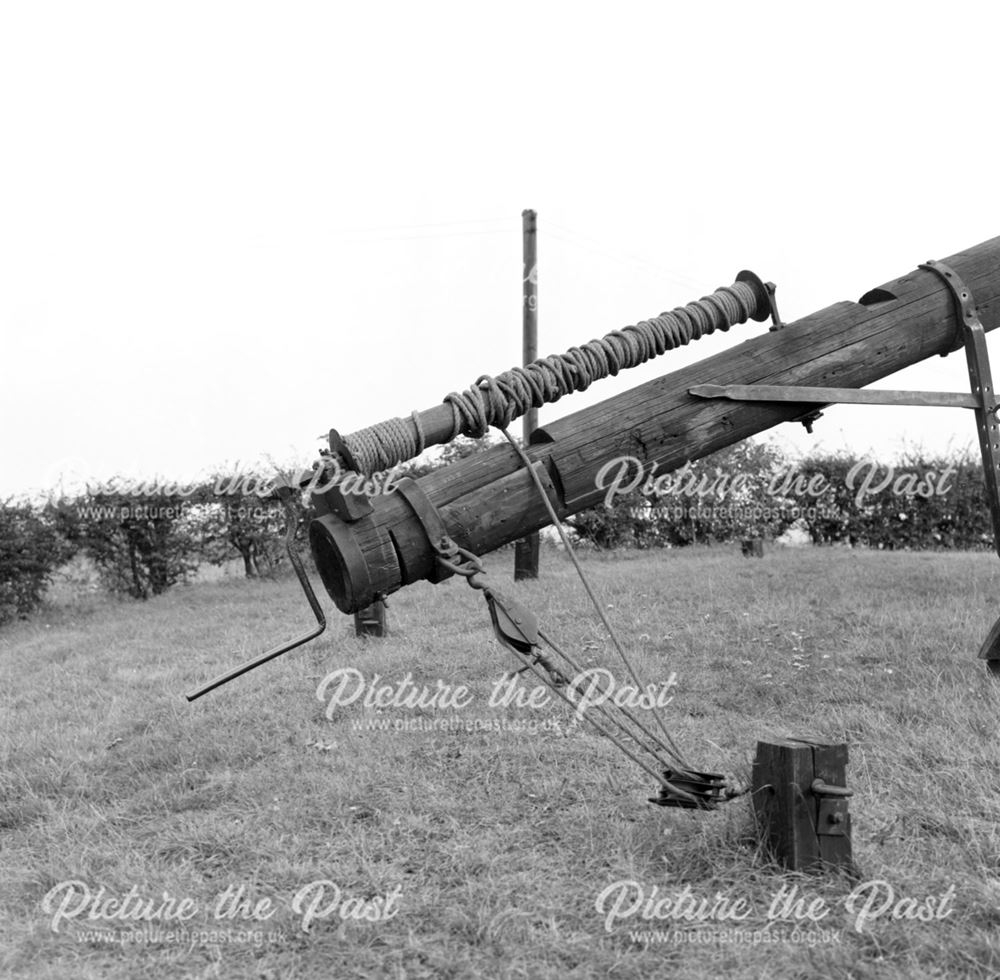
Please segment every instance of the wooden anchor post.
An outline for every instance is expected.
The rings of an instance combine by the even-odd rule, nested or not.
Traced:
[[[847,744],[832,744],[806,739],[789,738],[771,742],[758,742],[752,777],[752,798],[761,840],[773,858],[789,870],[814,872],[841,869],[853,872],[850,817],[847,799],[853,794],[846,786]]]
[[[386,614],[386,603],[377,599],[374,603],[354,614],[355,630],[356,636],[384,637],[387,631]]]

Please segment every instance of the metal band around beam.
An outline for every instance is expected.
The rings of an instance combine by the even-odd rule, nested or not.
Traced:
[[[432,550],[436,550],[441,541],[449,539],[448,531],[437,509],[414,479],[409,477],[401,479],[396,486],[396,491],[409,507],[418,521]],[[425,561],[418,562],[416,568],[411,569],[406,562],[401,550],[397,549],[403,583],[410,584],[424,576],[436,583],[443,581],[453,573],[435,565],[429,575],[423,575]]]
[[[994,533],[994,548],[1000,556],[1000,424],[997,417],[998,405],[992,379],[985,333],[971,289],[949,265],[932,259],[919,267],[933,273],[946,284],[953,298],[965,349],[971,389],[976,402],[976,420],[985,480]]]
[[[980,401],[971,394],[943,392],[930,392],[899,390],[870,390],[781,385],[724,385],[704,384],[687,389],[692,396],[709,399],[726,399],[742,401],[795,402],[826,404],[842,403],[849,404],[914,406],[919,407],[945,407],[975,409],[980,407]]]

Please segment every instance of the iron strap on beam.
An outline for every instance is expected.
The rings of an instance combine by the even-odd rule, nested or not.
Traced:
[[[964,342],[972,393],[978,402],[975,415],[988,498],[994,531],[994,548],[1000,555],[1000,426],[997,419],[997,405],[992,379],[984,328],[970,290],[954,270],[944,263],[932,260],[919,267],[937,275],[948,287],[955,303],[961,337]]]
[[[928,407],[947,407],[976,409],[981,407],[979,399],[972,395],[963,393],[832,388],[783,385],[725,385],[703,384],[688,389],[691,395],[703,398],[745,401],[798,402],[826,404],[840,403],[849,404],[885,405]]]

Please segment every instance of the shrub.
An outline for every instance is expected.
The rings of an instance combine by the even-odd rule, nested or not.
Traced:
[[[46,514],[25,503],[13,503],[9,501],[0,502],[0,624],[18,617],[26,617],[40,605],[53,572],[71,556],[72,548]]]

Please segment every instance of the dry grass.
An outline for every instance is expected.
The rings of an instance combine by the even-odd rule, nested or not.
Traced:
[[[6,977],[504,977],[1000,977],[1000,831],[998,827],[1000,689],[973,656],[999,606],[1000,570],[988,555],[775,551],[759,562],[718,549],[586,559],[586,569],[649,681],[677,672],[679,685],[666,719],[693,763],[747,777],[756,739],[807,733],[850,742],[855,852],[862,878],[888,880],[898,895],[922,899],[955,886],[954,912],[940,922],[878,920],[856,934],[844,905],[849,879],[789,876],[767,862],[754,841],[747,797],[702,815],[649,807],[650,779],[585,729],[569,728],[561,708],[495,712],[511,721],[560,720],[561,730],[411,733],[357,730],[361,707],[341,707],[328,719],[316,687],[333,667],[351,664],[396,686],[408,672],[420,683],[466,684],[476,699],[459,717],[485,718],[487,692],[511,663],[491,637],[482,600],[459,582],[413,587],[390,602],[391,638],[363,642],[338,614],[326,637],[189,706],[182,691],[305,626],[309,613],[293,582],[224,582],[187,587],[145,604],[118,604],[94,598],[59,606],[0,634],[4,725],[0,807],[2,974]],[[594,899],[619,878],[672,894],[688,883],[695,897],[743,898],[753,910],[743,928],[761,930],[776,889],[795,881],[809,898],[824,897],[832,911],[821,924],[835,941],[695,944],[643,940],[634,932],[675,926],[632,919],[606,931]],[[42,899],[58,884],[75,878],[106,897],[188,898],[198,907],[188,929],[230,929],[235,942],[107,942],[84,934],[94,927],[122,934],[133,924],[77,919],[53,933]],[[508,588],[543,617],[546,628],[595,664],[612,656],[563,557],[544,554],[542,581]],[[299,888],[329,878],[347,895],[373,897],[399,890],[398,915],[382,922],[343,921],[336,913],[303,929],[289,901]],[[266,922],[213,920],[213,899],[231,885],[277,909]],[[498,579],[509,579],[510,555],[487,560]],[[379,716],[394,722],[414,713],[392,708]],[[261,931],[260,941],[240,941],[239,931]]]

